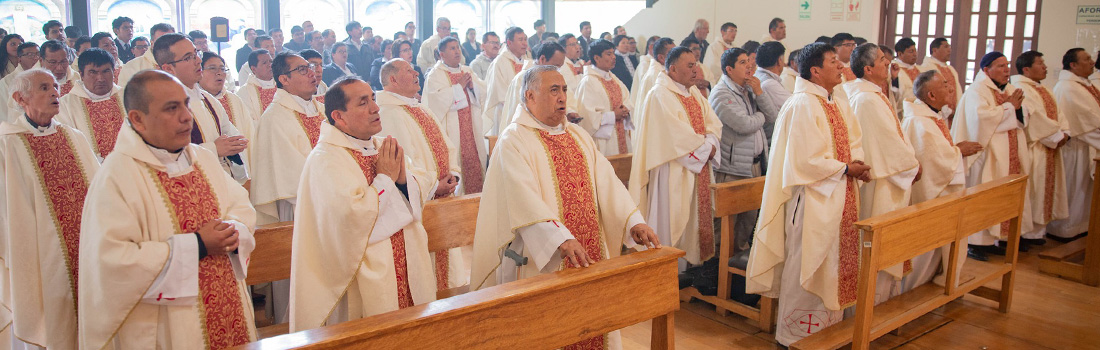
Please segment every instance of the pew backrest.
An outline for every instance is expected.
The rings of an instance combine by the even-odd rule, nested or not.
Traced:
[[[616,174],[623,184],[627,184],[629,180],[631,168],[632,154],[628,153],[626,154],[622,154],[606,157],[611,164]]]
[[[444,250],[472,245],[481,198],[480,193],[462,196],[433,200],[424,205],[422,223],[428,235],[428,251],[433,252],[444,251]]]
[[[250,257],[250,261],[246,281],[247,285],[254,285],[288,279],[290,278],[291,262],[291,251],[293,232],[293,221],[258,226],[254,234],[256,246]]]

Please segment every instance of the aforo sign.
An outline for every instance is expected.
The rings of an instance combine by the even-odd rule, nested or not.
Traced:
[[[1094,5],[1087,5],[1085,6],[1078,6],[1076,14],[1076,24],[1100,24],[1100,6]]]

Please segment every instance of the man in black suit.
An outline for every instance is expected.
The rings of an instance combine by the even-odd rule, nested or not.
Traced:
[[[684,39],[693,39],[699,42],[701,48],[701,52],[706,53],[710,43],[706,40],[709,33],[709,22],[704,19],[698,19],[695,23],[692,32]],[[705,57],[700,57],[699,61],[702,62]]]
[[[131,47],[130,42],[133,38],[134,30],[134,21],[128,17],[118,17],[112,21],[112,28],[115,35],[114,42],[117,48],[119,57],[118,57],[123,63],[128,62],[135,57],[131,51]]]
[[[577,38],[579,44],[581,45],[582,49],[581,59],[585,61],[589,61],[589,45],[594,41],[591,37],[592,30],[590,21],[584,21],[580,23],[580,34]]]
[[[322,80],[329,86],[333,85],[335,81],[346,76],[357,76],[356,66],[348,62],[348,45],[343,42],[336,42],[331,49],[332,53],[331,55],[332,63],[324,66],[322,76]]]
[[[616,66],[610,71],[630,89],[632,85],[635,67],[639,64],[638,58],[631,49],[629,37],[625,35],[619,35],[613,38],[613,43],[616,47],[615,53],[616,57]]]
[[[370,46],[362,40],[363,34],[363,26],[357,21],[353,21],[344,26],[349,38],[342,41],[346,46],[347,52],[347,56],[346,60],[350,66],[357,67],[353,72],[360,77],[364,77],[369,76],[369,70],[370,64],[374,59],[374,53]]]
[[[256,30],[252,28],[249,28],[244,31],[245,36],[246,44],[236,51],[236,70],[240,71],[244,64],[246,64],[248,60],[249,54],[257,48],[254,45],[254,41],[257,36]]]

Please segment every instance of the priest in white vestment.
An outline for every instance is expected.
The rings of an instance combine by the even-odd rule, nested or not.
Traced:
[[[239,69],[237,77],[237,82],[243,86],[255,73],[253,72],[257,65],[252,64],[248,64],[248,62],[252,62],[251,53],[263,50],[272,57],[281,52],[275,49],[274,41],[270,36],[264,35],[256,37],[253,41],[254,45],[250,47],[256,48],[251,51],[245,63]]]
[[[462,47],[456,38],[441,40],[443,48],[439,50],[441,58],[427,76],[424,88],[423,103],[439,121],[448,140],[458,150],[459,167],[462,178],[461,193],[467,194],[480,193],[483,187],[487,155],[487,145],[483,140],[482,117],[482,102],[485,98],[486,90],[485,82],[476,76],[470,67],[463,65],[459,53]]]
[[[836,100],[832,94],[840,83],[843,67],[831,44],[813,43],[803,48],[799,57],[801,75],[796,84],[795,92],[780,112],[774,131],[759,218],[747,268],[746,292],[779,298],[776,340],[786,346],[841,320],[844,309],[855,304],[860,252],[858,231],[852,226],[859,216],[857,180],[870,181],[870,168],[860,160],[864,158],[861,129],[845,100]]]
[[[709,76],[713,78],[712,83],[717,84],[725,74],[722,65],[722,56],[728,50],[735,47],[734,42],[736,38],[738,29],[734,23],[726,22],[721,27],[720,32],[716,33],[715,38],[707,48],[705,54],[703,68],[709,71]]]
[[[80,238],[81,213],[89,184],[99,168],[99,162],[81,132],[53,118],[59,113],[57,83],[49,71],[39,68],[18,73],[11,79],[14,98],[26,112],[15,120],[0,123],[0,243],[4,248],[0,253],[0,284],[5,290],[0,291],[0,343],[0,348],[39,349],[76,349],[78,332],[77,309],[78,254]],[[105,78],[111,83],[111,62],[107,61]]]
[[[487,95],[483,109],[482,122],[489,127],[485,136],[497,136],[501,132],[500,125],[507,126],[507,123],[500,122],[502,118],[511,118],[512,114],[503,107],[508,96],[509,87],[513,79],[524,67],[524,62],[531,59],[528,50],[527,37],[520,27],[512,27],[506,31],[506,49],[495,58],[491,64],[485,81],[487,85]]]
[[[963,88],[964,78],[954,67],[948,64],[951,56],[952,49],[950,44],[946,38],[935,38],[929,45],[929,56],[925,57],[920,67],[921,71],[936,70],[940,72],[948,82],[952,84],[957,96],[961,99],[964,92]]]
[[[380,108],[382,128],[381,135],[394,137],[402,147],[406,156],[410,159],[413,166],[424,170],[428,180],[439,181],[432,194],[432,198],[444,198],[452,195],[459,183],[462,174],[458,150],[445,134],[435,115],[424,105],[417,101],[416,96],[419,89],[418,73],[410,63],[401,59],[393,59],[381,66],[380,77],[384,90],[377,93],[376,100]],[[468,284],[467,263],[462,255],[461,248],[454,248],[446,252],[434,253],[437,286],[440,291]]]
[[[635,139],[629,186],[631,196],[648,222],[652,224],[662,244],[673,246],[686,251],[685,262],[695,265],[701,264],[715,255],[713,203],[711,199],[712,169],[721,165],[719,148],[722,125],[706,99],[692,83],[696,76],[695,70],[698,60],[689,48],[677,47],[671,50],[667,59],[668,74],[660,77],[640,112],[641,122]],[[687,267],[681,262],[681,270]]]
[[[788,92],[793,93],[795,83],[799,75],[798,68],[799,63],[797,59],[801,49],[794,49],[789,52],[786,66],[783,69],[781,75],[781,82],[783,86]]]
[[[215,54],[209,52],[203,55],[202,73],[199,85],[205,93],[216,99],[225,111],[228,121],[234,125],[241,135],[248,140],[252,140],[255,135],[255,121],[249,116],[248,109],[240,98],[225,88],[225,80],[229,71],[223,58]],[[246,146],[244,158],[251,159],[250,151],[251,147]]]
[[[17,51],[19,55],[19,65],[0,80],[0,95],[5,101],[0,103],[0,122],[8,120],[9,114],[17,116],[22,113],[22,109],[15,100],[11,97],[10,86],[10,82],[14,80],[14,76],[20,72],[33,68],[38,64],[40,58],[39,54],[38,45],[34,43],[23,43]]]
[[[220,169],[218,157],[207,149],[190,143],[191,113],[184,106],[188,97],[186,88],[172,76],[160,71],[143,71],[128,81],[125,98],[129,122],[121,131],[115,148],[91,182],[82,216],[79,258],[78,308],[79,342],[81,349],[179,349],[226,348],[256,340],[253,310],[245,281],[250,254],[256,246],[252,231],[255,216],[244,189]]]
[[[539,45],[534,48],[533,60],[526,61],[521,71],[513,77],[510,83],[503,107],[505,111],[514,111],[522,105],[523,97],[522,92],[523,72],[536,66],[547,65],[551,65],[559,68],[563,66],[566,59],[564,48],[556,42],[551,41]],[[576,103],[575,99],[570,99],[567,103],[566,110],[568,120],[576,120],[580,117],[577,111]],[[508,124],[512,123],[515,116],[513,112],[512,115],[502,115],[499,121],[501,124],[496,127],[500,130],[506,128]]]
[[[909,38],[901,38],[894,46],[897,57],[894,61],[897,65],[899,71],[896,80],[891,81],[891,86],[895,89],[900,100],[912,102],[916,99],[913,90],[913,84],[919,74],[923,71],[920,67],[916,65],[917,53],[915,42]]]
[[[238,89],[236,94],[246,106],[248,115],[253,119],[255,125],[258,129],[260,117],[272,103],[278,90],[272,71],[272,66],[273,56],[268,51],[262,49],[251,52],[249,56],[249,61],[245,66],[252,66],[253,73],[245,80],[245,84]]]
[[[629,103],[630,90],[610,71],[616,63],[614,48],[608,41],[602,40],[593,43],[590,48],[591,65],[585,66],[585,74],[581,79],[575,92],[571,92],[570,97],[576,100],[581,120],[578,124],[588,132],[600,153],[606,156],[632,153],[634,124],[630,115],[634,108]],[[663,52],[659,57],[664,57]]]
[[[378,136],[383,127],[371,87],[357,77],[336,83],[327,95],[327,123],[322,123],[318,145],[307,158],[298,191],[291,262],[290,331],[295,332],[343,322],[434,301],[436,296],[433,268],[427,249],[427,235],[421,223],[422,205],[435,196],[430,189],[438,182],[412,166],[396,139]]]
[[[555,66],[538,66],[525,73],[523,107],[516,110],[517,118],[502,133],[490,165],[477,221],[471,289],[482,289],[504,283],[571,268],[587,267],[597,262],[619,256],[623,246],[641,249],[662,247],[652,229],[646,225],[625,188],[615,175],[612,166],[600,153],[585,130],[566,121],[565,108],[567,97],[564,80]],[[573,344],[585,349],[621,349],[618,330]]]
[[[654,64],[649,65],[648,71],[638,79],[634,80],[634,86],[630,91],[630,96],[628,99],[628,106],[633,111],[640,111],[646,101],[646,97],[656,84],[657,79],[661,76],[667,75],[667,71],[665,63],[669,52],[672,48],[676,47],[675,42],[670,38],[661,38],[656,41],[653,48]],[[641,120],[636,121],[640,124]]]
[[[83,65],[79,67],[81,79],[70,93],[60,98],[60,112],[57,117],[58,121],[75,129],[82,133],[99,161],[101,161],[113,150],[119,131],[122,127],[125,116],[123,104],[122,88],[113,83],[114,72],[118,67],[114,65],[114,59],[106,51],[99,49],[87,49],[79,60]]]
[[[415,64],[427,75],[435,66],[441,53],[438,47],[441,40],[451,36],[451,23],[449,19],[445,17],[440,17],[436,19],[436,33],[424,40],[419,46],[419,52],[416,58]],[[462,63],[466,61],[460,50],[460,59]]]
[[[1011,76],[1011,83],[1024,92],[1023,105],[1030,111],[1025,128],[1031,160],[1028,182],[1028,200],[1031,204],[1033,225],[1033,230],[1022,232],[1021,245],[1044,245],[1047,232],[1047,224],[1054,220],[1066,219],[1069,215],[1066,186],[1066,175],[1063,163],[1062,147],[1070,140],[1070,132],[1064,115],[1060,109],[1053,93],[1040,82],[1047,77],[1047,67],[1042,53],[1035,51],[1027,51],[1018,56],[1013,65],[1019,75]],[[1095,99],[1091,103],[1093,108],[1100,108]],[[1088,84],[1087,80],[1082,79],[1083,84]]]
[[[912,145],[922,170],[921,178],[913,183],[911,204],[917,204],[965,189],[966,162],[964,158],[975,154],[982,149],[978,143],[971,141],[954,142],[948,127],[948,118],[953,112],[952,105],[957,103],[953,90],[953,84],[946,80],[939,71],[925,71],[914,80],[914,93],[916,101],[903,101],[904,114],[902,128],[905,137]],[[912,272],[903,278],[903,290],[910,290],[933,279],[941,266],[947,267],[950,245],[946,245],[930,255],[924,254],[912,260]],[[965,250],[959,249],[958,263],[961,267],[965,260]]]
[[[159,38],[166,34],[176,32],[172,25],[165,23],[158,23],[149,28],[150,36],[149,46],[143,55],[134,58],[124,64],[120,69],[117,84],[124,87],[131,77],[142,70],[153,69],[157,69],[158,65],[155,59],[152,47]]]
[[[323,58],[322,54],[312,49],[300,50],[299,54],[310,63],[314,71],[315,76],[319,77],[317,81],[316,91],[314,92],[313,99],[318,101],[324,105],[325,95],[328,89],[328,85],[321,79],[323,76]]]
[[[865,164],[871,167],[869,174],[870,181],[861,185],[859,219],[866,219],[909,206],[913,182],[920,178],[921,170],[912,145],[904,136],[893,104],[883,89],[889,81],[891,60],[876,44],[866,43],[855,48],[852,53],[851,68],[858,79],[842,84],[847,94],[852,113],[861,129]],[[912,261],[907,260],[903,263],[878,272],[875,299],[878,303],[903,292],[899,281],[913,269]],[[930,260],[932,253],[927,253],[917,257]]]
[[[983,151],[975,156],[967,158],[968,173],[966,186],[973,187],[1012,174],[1029,174],[1030,156],[1023,127],[1027,111],[1023,104],[1023,91],[1009,84],[1009,70],[1007,57],[998,52],[990,52],[983,57],[980,63],[982,71],[961,97],[951,129],[953,138],[957,141],[974,141],[982,145]],[[987,254],[1004,255],[1004,247],[994,245],[1008,237],[1001,231],[1009,229],[1007,221],[975,234],[969,237],[969,254],[976,259],[986,258]],[[1032,227],[1030,202],[1025,200],[1021,223],[1021,232],[1029,232]]]
[[[1061,149],[1066,177],[1066,189],[1068,194],[1069,218],[1055,221],[1047,228],[1053,237],[1071,239],[1087,231],[1090,216],[1092,212],[1090,200],[1093,186],[1094,162],[1100,148],[1100,91],[1085,78],[1092,74],[1093,61],[1089,53],[1079,49],[1072,49],[1065,55],[1071,58],[1063,58],[1063,69],[1059,74],[1058,81],[1054,89],[1054,95],[1058,105],[1062,111],[1071,137],[1069,142]]]
[[[577,91],[580,81],[584,74],[584,67],[588,64],[581,59],[582,49],[575,36],[571,34],[564,34],[557,42],[564,50],[564,58],[563,63],[558,70],[562,75],[566,82],[568,90],[571,95]],[[575,123],[579,122],[580,115],[577,106],[577,99],[571,97],[567,103],[567,116],[569,121]]]
[[[65,45],[55,41],[48,41],[43,43],[40,52],[40,66],[52,72],[59,85],[59,92],[62,97],[68,94],[79,81],[79,73],[71,67]]]

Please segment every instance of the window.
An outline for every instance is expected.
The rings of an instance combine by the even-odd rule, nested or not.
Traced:
[[[1011,61],[1021,53],[1037,47],[1039,12],[1042,0],[889,0],[886,6],[882,34],[885,42],[892,43],[903,37],[909,37],[916,41],[920,56],[927,56],[928,45],[935,37],[947,37],[952,45],[951,63],[964,77],[967,84],[971,83],[978,70],[978,63],[984,54],[993,51],[1003,52]]]
[[[352,19],[358,21],[365,26],[372,27],[375,34],[387,39],[392,39],[394,33],[404,30],[406,23],[416,20],[416,13],[415,0],[356,0]],[[338,37],[345,38],[346,34],[342,27],[337,29]]]
[[[534,22],[541,18],[541,3],[537,0],[487,0],[492,14],[490,17],[490,28],[503,37],[506,30],[511,27],[516,26],[523,28],[528,35],[533,32],[532,30]]]
[[[10,33],[20,34],[27,41],[42,43],[45,39],[41,28],[44,23],[50,20],[58,20],[65,22],[67,17],[68,7],[66,1],[37,0],[0,0],[0,26]]]
[[[128,17],[134,20],[134,37],[141,36],[149,38],[149,28],[158,23],[168,23],[180,30],[179,26],[176,22],[176,8],[174,4],[166,1],[154,0],[96,0],[91,3],[91,10],[96,15],[91,24],[92,28],[91,32],[105,32],[112,33],[111,22],[116,18],[122,16]]]
[[[555,7],[556,32],[560,34],[569,33],[580,35],[579,24],[584,21],[589,21],[592,25],[592,36],[596,37],[603,32],[611,32],[617,26],[627,22],[640,11],[646,8],[646,0],[608,0],[602,1],[580,0],[557,0]]]
[[[471,28],[475,29],[477,34],[476,41],[481,42],[480,35],[486,32],[487,24],[485,12],[485,3],[482,1],[460,0],[435,0],[434,9],[434,18],[447,17],[451,22],[451,31],[459,33],[459,36],[464,42],[466,31]],[[430,24],[434,27],[434,22]]]
[[[344,25],[349,21],[346,10],[348,3],[343,0],[285,0],[281,2],[282,7],[280,10],[282,27],[287,43],[291,38],[290,30],[293,26],[300,25],[307,20],[312,21],[315,30],[334,29],[339,34],[344,32]]]

